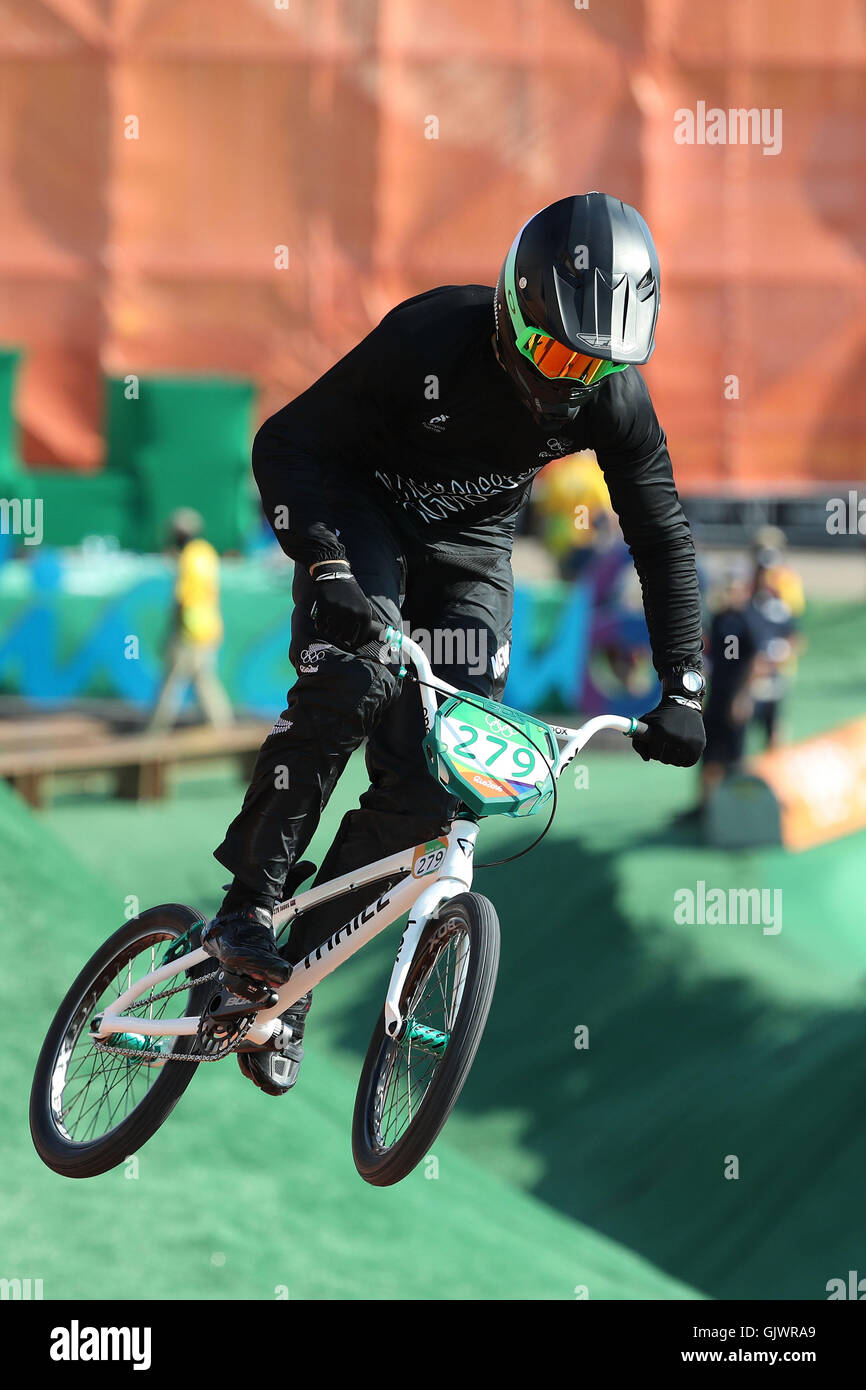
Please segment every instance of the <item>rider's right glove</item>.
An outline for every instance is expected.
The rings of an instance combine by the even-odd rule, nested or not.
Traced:
[[[644,761],[653,760],[681,767],[689,767],[697,763],[705,747],[705,735],[699,701],[692,703],[665,696],[655,709],[641,716],[643,723],[647,725],[647,733],[634,736],[633,746]]]
[[[348,566],[347,562],[323,562],[313,568],[312,575],[315,582],[316,601],[313,607],[313,616],[316,628],[323,638],[341,648],[353,651],[376,639],[381,625],[375,622],[372,606]]]

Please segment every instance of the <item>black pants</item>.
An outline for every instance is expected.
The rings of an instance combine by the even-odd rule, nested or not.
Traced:
[[[399,681],[395,667],[381,664],[372,647],[360,654],[347,653],[320,640],[310,616],[316,585],[304,568],[295,567],[290,657],[298,678],[287,695],[287,707],[262,746],[242,807],[214,856],[244,883],[279,899],[288,868],[299,859],[314,834],[322,812],[352,752],[367,738],[366,763],[371,784],[356,809],[347,813],[315,880],[317,884],[444,832],[459,803],[429,773],[422,754],[423,722],[417,685]],[[510,644],[513,588],[509,557],[500,551],[460,547],[447,559],[398,535],[397,531],[371,499],[357,493],[342,503],[337,523],[353,571],[382,623],[400,627],[422,643],[437,675],[457,687],[498,699],[504,688]],[[305,915],[293,924],[287,954],[295,962],[368,902],[370,890],[358,890],[327,909]]]

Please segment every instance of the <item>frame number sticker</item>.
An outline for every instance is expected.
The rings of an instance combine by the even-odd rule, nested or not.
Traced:
[[[412,873],[414,877],[421,877],[431,873],[438,869],[442,863],[447,849],[447,841],[440,839],[427,842],[425,845],[417,847],[413,860]]]

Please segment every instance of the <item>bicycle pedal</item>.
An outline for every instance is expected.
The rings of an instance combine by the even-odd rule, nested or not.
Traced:
[[[221,970],[217,977],[222,988],[220,992],[225,1001],[216,1012],[212,1007],[211,1012],[214,1017],[235,1017],[240,1013],[249,1012],[250,1003],[257,1008],[270,1007],[278,1002],[278,994],[270,985],[247,976]]]
[[[237,1046],[237,1051],[241,1053],[264,1053],[281,1052],[279,1045],[280,1037],[280,1032],[275,1033],[270,1038],[263,1043],[243,1042]]]

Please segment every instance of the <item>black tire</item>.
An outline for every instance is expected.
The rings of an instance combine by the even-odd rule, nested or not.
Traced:
[[[148,909],[116,931],[85,965],[58,1009],[41,1050],[35,1070],[30,1103],[30,1129],[35,1148],[46,1165],[60,1175],[72,1178],[92,1177],[110,1170],[139,1149],[160,1127],[192,1079],[198,1063],[168,1061],[156,1068],[145,1062],[107,1054],[87,1047],[86,1031],[101,996],[114,983],[120,970],[142,952],[173,941],[203,921],[201,914],[186,905],[168,904]],[[92,1059],[90,1079],[98,1076],[97,1068],[126,1089],[117,1104],[133,1095],[139,1077],[148,1084],[144,1095],[119,1122],[92,1139],[76,1140],[62,1124],[73,1105],[63,1114],[70,1061],[81,1041],[80,1066]],[[183,1015],[201,1012],[214,985],[196,983],[191,979],[188,995],[179,993],[170,998],[172,1016],[181,1003]],[[196,1037],[179,1037],[171,1050],[176,1054],[191,1054],[196,1046]],[[190,977],[212,973],[217,964],[209,960],[193,967]],[[89,1078],[78,1076],[78,1095],[84,1095]],[[102,1078],[103,1096],[108,1094],[106,1081]]]
[[[429,1152],[458,1099],[479,1046],[492,1001],[498,967],[500,939],[499,922],[493,905],[484,897],[468,891],[442,905],[420,941],[408,975],[402,1005],[404,1024],[399,1038],[386,1036],[383,1010],[368,1049],[359,1084],[354,1111],[352,1141],[354,1162],[361,1177],[374,1186],[389,1186],[405,1178]],[[463,951],[468,945],[468,957],[455,966],[455,989],[460,990],[456,1007],[443,997],[443,1007],[455,1009],[446,1032],[429,1028],[439,1038],[448,1039],[415,1111],[402,1132],[391,1138],[384,1132],[393,1114],[382,1114],[389,1088],[394,1083],[394,1095],[399,1095],[398,1067],[405,1061],[407,1078],[413,1065],[412,1040],[409,1034],[412,1010],[427,1003],[423,993],[450,947]],[[456,984],[459,967],[462,985]],[[419,1044],[425,1056],[432,1055]]]

